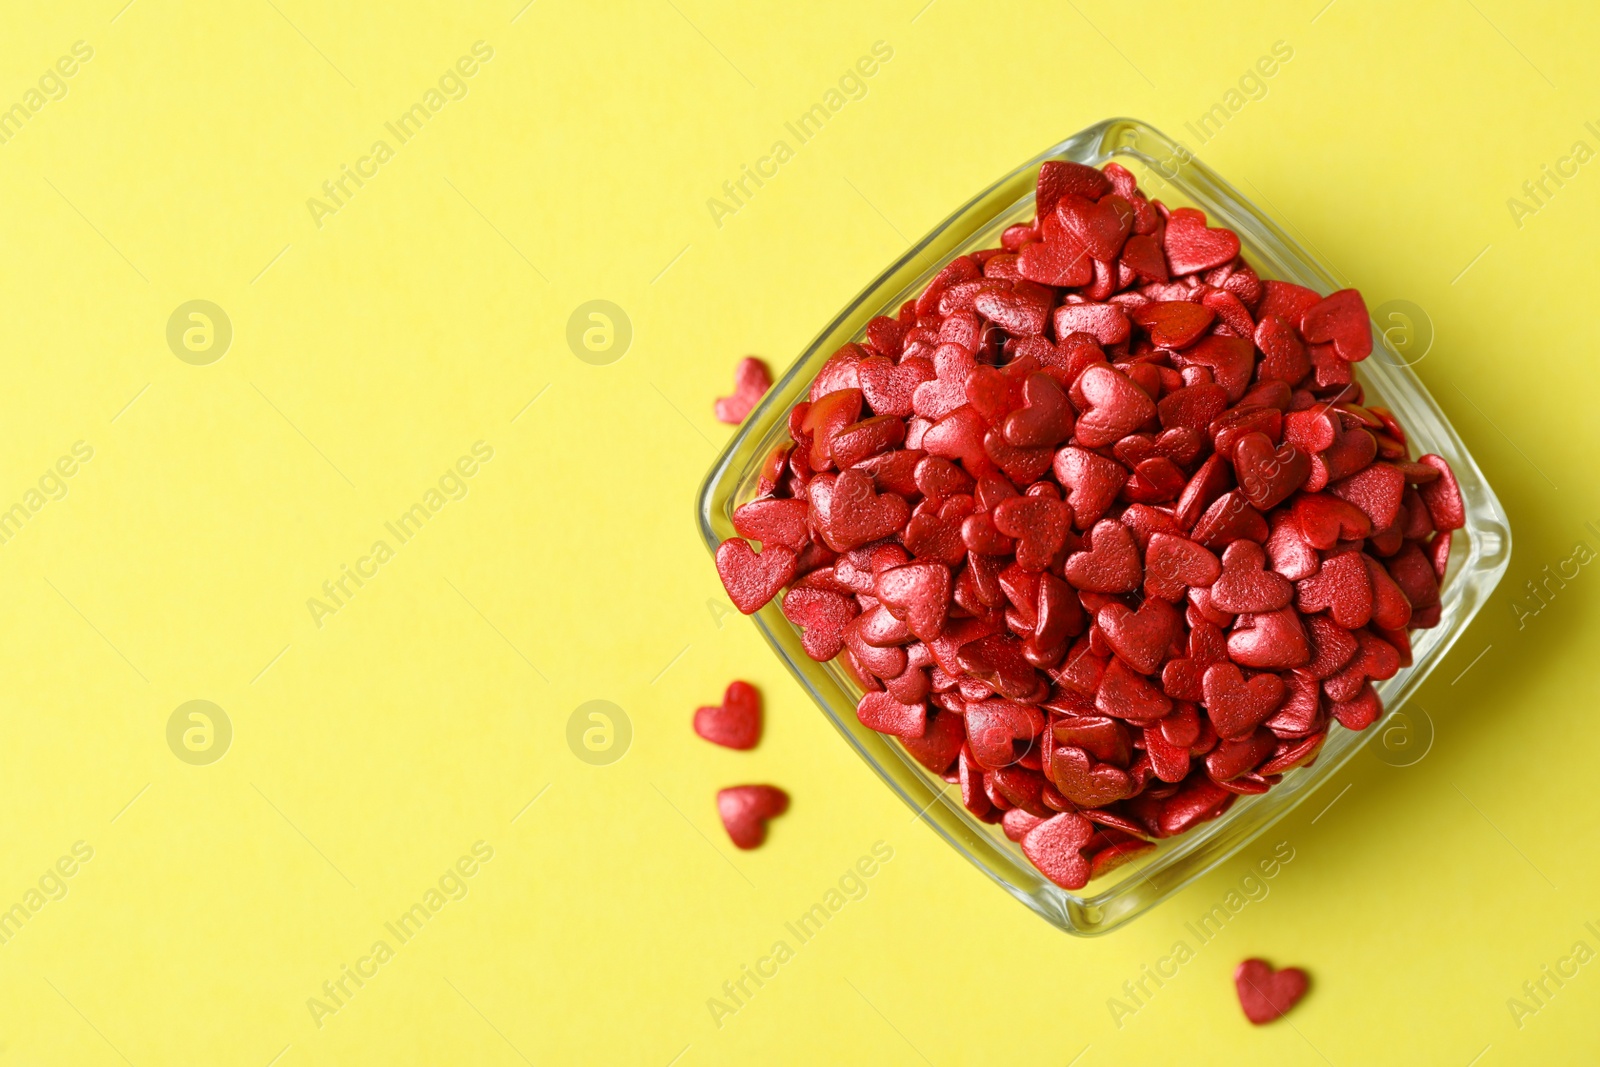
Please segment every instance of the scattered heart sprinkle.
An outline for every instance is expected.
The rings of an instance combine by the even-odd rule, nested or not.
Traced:
[[[720,817],[733,843],[742,850],[754,849],[763,843],[767,831],[767,821],[787,812],[790,797],[782,790],[770,785],[742,785],[721,789],[717,795],[717,804]]]
[[[762,729],[762,708],[760,694],[750,683],[737,679],[727,686],[722,704],[697,708],[693,721],[694,732],[705,740],[736,750],[747,750],[755,747],[760,740]]]
[[[1264,960],[1253,958],[1240,962],[1233,975],[1238,997],[1244,1013],[1251,1023],[1261,1025],[1283,1016],[1304,996],[1308,987],[1308,977],[1303,970],[1294,967],[1275,970]]]
[[[734,377],[734,390],[731,396],[718,398],[713,407],[717,420],[728,424],[739,425],[772,386],[772,378],[764,362],[755,357],[746,357],[736,365]]]

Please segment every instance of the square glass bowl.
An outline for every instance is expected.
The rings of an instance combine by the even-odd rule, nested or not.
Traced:
[[[1005,227],[1032,218],[1037,170],[1046,160],[1069,160],[1095,166],[1115,161],[1134,173],[1143,192],[1170,205],[1200,208],[1212,223],[1237,232],[1245,260],[1263,278],[1294,282],[1326,295],[1347,285],[1180,144],[1135,119],[1111,119],[1089,127],[1004,175],[930,232],[836,315],[769,392],[715,462],[699,493],[696,516],[709,549],[734,534],[731,511],[756,496],[760,466],[774,449],[788,444],[787,417],[831,354],[847,342],[862,340],[867,322],[878,314],[894,316],[953,256],[997,244]],[[1384,727],[1383,720],[1358,733],[1334,724],[1314,766],[1288,772],[1281,783],[1263,795],[1240,797],[1225,814],[1182,835],[1161,841],[1155,850],[1073,892],[1059,888],[1039,873],[997,826],[980,822],[961,806],[958,789],[927,771],[891,739],[860,724],[854,710],[862,691],[841,664],[811,661],[775,599],[751,618],[826,716],[884,782],[978,868],[1046,920],[1070,934],[1103,934],[1155,906],[1229,858],[1304,800]],[[1373,354],[1354,368],[1367,396],[1389,407],[1404,425],[1414,454],[1436,453],[1447,460],[1457,476],[1466,509],[1466,528],[1456,535],[1443,588],[1440,624],[1414,633],[1414,664],[1375,686],[1391,715],[1440,662],[1494,589],[1508,564],[1511,542],[1506,515],[1474,459],[1404,359],[1375,325]]]

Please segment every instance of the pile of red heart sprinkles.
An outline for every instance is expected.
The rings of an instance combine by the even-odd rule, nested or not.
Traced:
[[[1360,731],[1383,711],[1372,685],[1411,663],[1409,629],[1436,625],[1452,532],[1465,524],[1455,476],[1439,456],[1409,459],[1406,434],[1389,410],[1365,403],[1351,366],[1372,350],[1369,314],[1357,290],[1328,294],[1258,276],[1239,256],[1240,240],[1192,208],[1171,209],[1141,194],[1127,169],[1048,161],[1039,171],[1036,222],[1007,228],[998,247],[956,257],[894,318],[881,316],[829,359],[787,421],[791,441],[765,462],[757,498],[738,507],[715,563],[733,603],[748,615],[777,595],[814,660],[840,659],[865,690],[857,715],[959,789],[969,812],[1004,829],[1045,876],[1068,890],[1224,812],[1239,795],[1260,794],[1316,758],[1332,722]]]

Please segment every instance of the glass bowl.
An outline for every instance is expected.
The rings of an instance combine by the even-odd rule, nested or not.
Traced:
[[[1173,207],[1192,206],[1239,234],[1244,258],[1262,278],[1290,281],[1326,294],[1348,285],[1179,143],[1135,119],[1111,119],[1089,127],[1007,173],[936,227],[838,313],[769,392],[711,467],[697,499],[697,518],[708,549],[734,534],[731,511],[756,495],[761,463],[774,449],[788,443],[787,416],[831,354],[845,343],[862,339],[867,321],[879,314],[892,316],[954,256],[997,244],[1004,227],[1032,218],[1037,170],[1046,160],[1069,160],[1095,166],[1114,160],[1136,174],[1141,190]],[[1221,817],[1159,844],[1138,860],[1109,872],[1079,891],[1063,891],[1040,874],[996,825],[982,823],[962,807],[958,790],[922,767],[894,741],[860,724],[854,711],[861,689],[838,662],[817,663],[803,653],[798,630],[782,615],[777,597],[750,618],[825,715],[885,783],[965,857],[1020,901],[1061,930],[1077,935],[1103,934],[1157,905],[1233,855],[1304,800],[1384,727],[1382,721],[1358,733],[1334,725],[1314,766],[1289,772],[1269,793],[1241,798]],[[1437,453],[1453,467],[1466,508],[1466,528],[1456,535],[1442,593],[1440,624],[1413,634],[1414,664],[1375,686],[1391,715],[1440,662],[1497,585],[1510,560],[1510,530],[1502,507],[1470,453],[1404,359],[1375,325],[1373,354],[1354,368],[1367,396],[1389,407],[1404,425],[1415,454]]]

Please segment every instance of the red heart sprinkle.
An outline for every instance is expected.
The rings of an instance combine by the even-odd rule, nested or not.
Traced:
[[[1313,658],[1303,669],[1305,674],[1319,681],[1328,677],[1343,667],[1354,656],[1359,644],[1350,632],[1325,615],[1312,615],[1306,621],[1314,652]]]
[[[1227,640],[1228,655],[1237,663],[1250,668],[1276,670],[1303,666],[1311,660],[1311,650],[1301,618],[1294,609],[1287,607],[1277,611],[1241,616]]]
[[[696,734],[708,741],[736,750],[752,749],[760,740],[762,724],[760,693],[748,682],[737,680],[728,685],[721,705],[699,707],[694,715],[693,728]]]
[[[1343,430],[1332,446],[1313,459],[1313,475],[1308,480],[1308,488],[1315,489],[1326,483],[1338,481],[1360,470],[1373,461],[1377,453],[1377,442],[1373,434],[1364,428],[1358,426]],[[1319,478],[1319,467],[1324,469]]]
[[[1367,679],[1384,680],[1394,676],[1399,667],[1399,654],[1396,648],[1366,630],[1359,630],[1355,635],[1359,645],[1356,654],[1344,668],[1324,681],[1323,690],[1335,703],[1354,700]]]
[[[1347,701],[1335,701],[1331,706],[1330,713],[1345,729],[1362,730],[1373,724],[1382,713],[1382,705],[1371,684],[1364,684],[1356,696]]]
[[[1145,738],[1146,750],[1154,773],[1162,782],[1177,783],[1182,781],[1190,774],[1191,754],[1189,746],[1172,743],[1166,739],[1162,731],[1146,731]]]
[[[1235,336],[1243,338],[1253,338],[1255,330],[1255,323],[1248,309],[1238,297],[1226,290],[1209,290],[1202,297],[1202,305],[1212,309],[1222,325]]]
[[[859,471],[850,469],[841,472],[833,483],[825,538],[834,550],[843,551],[889,535],[900,530],[909,519],[910,510],[904,498],[892,493],[877,494],[869,476]]]
[[[1064,574],[1066,581],[1077,589],[1090,592],[1111,593],[1131,592],[1139,586],[1143,572],[1139,552],[1127,527],[1114,520],[1107,519],[1096,523],[1086,538],[1087,549],[1068,556]]]
[[[1109,261],[1116,257],[1132,229],[1134,211],[1131,204],[1124,198],[1113,193],[1102,197],[1096,202],[1071,194],[1064,195],[1057,202],[1055,209],[1066,229],[1096,260]]]
[[[902,744],[915,759],[935,775],[943,775],[955,761],[965,739],[965,724],[961,716],[948,711],[938,711],[929,718],[920,737],[902,737]]]
[[[915,467],[915,483],[918,490],[929,498],[940,499],[971,491],[975,483],[973,478],[949,460],[934,456],[925,456],[919,459]]]
[[[821,589],[793,588],[785,595],[782,605],[783,614],[792,623],[802,629],[802,645],[810,657],[819,661],[831,660],[843,647],[845,629],[852,617],[852,603],[840,594]]]
[[[921,442],[923,448],[931,455],[959,461],[968,472],[977,475],[989,473],[994,468],[984,448],[984,440],[987,430],[981,416],[969,406],[965,405],[953,411],[927,430]]]
[[[767,603],[795,575],[797,558],[794,550],[775,544],[758,553],[742,538],[730,538],[720,545],[716,554],[717,571],[730,598],[742,614],[751,614]]]
[[[1211,602],[1220,610],[1234,614],[1272,612],[1287,606],[1294,597],[1294,586],[1280,574],[1266,569],[1266,555],[1261,546],[1249,541],[1235,541],[1223,553],[1221,574],[1210,586]]]
[[[1225,388],[1210,382],[1201,381],[1168,393],[1157,404],[1157,411],[1163,427],[1169,429],[1188,429],[1194,431],[1204,431],[1225,412],[1229,403]]]
[[[1235,795],[1218,785],[1206,775],[1188,777],[1179,792],[1160,804],[1157,825],[1163,836],[1175,836],[1221,814],[1235,800]]]
[[[1261,1025],[1283,1016],[1303,997],[1308,987],[1308,977],[1302,969],[1291,967],[1276,971],[1264,960],[1253,958],[1240,963],[1233,974],[1238,997],[1245,1015],[1253,1024]]]
[[[1120,720],[1102,715],[1088,714],[1082,715],[1074,714],[1068,718],[1057,719],[1052,729],[1055,739],[1065,744],[1081,748],[1099,761],[1126,767],[1132,759],[1132,735],[1128,726]],[[1047,703],[1049,710],[1058,710]]]
[[[959,564],[965,558],[967,549],[962,537],[961,518],[941,514],[919,513],[912,516],[903,533],[903,541],[906,548],[912,555],[920,559],[934,560],[952,566]]]
[[[1002,502],[995,509],[993,515],[994,526],[1004,535],[1017,539],[1016,558],[1018,565],[1027,570],[1042,571],[1048,566],[1064,546],[1069,535],[1072,513],[1068,506],[1047,496],[1016,497]]]
[[[1047,304],[1022,293],[1000,290],[985,290],[977,294],[973,303],[974,310],[986,319],[1011,333],[1021,335],[1041,335],[1047,323],[1050,310]]]
[[[1301,381],[1312,368],[1304,345],[1290,322],[1275,314],[1265,314],[1258,320],[1254,334],[1255,345],[1263,354],[1260,373],[1262,379],[1273,379],[1292,384]]]
[[[722,422],[735,425],[742,423],[749,413],[772,386],[771,374],[764,362],[755,357],[746,357],[737,364],[734,373],[734,390],[732,395],[717,399],[714,406],[715,417]]]
[[[735,509],[732,516],[733,526],[743,537],[760,542],[765,546],[778,545],[797,551],[802,548],[809,535],[806,521],[808,508],[805,502],[800,500],[767,498],[751,501]]]
[[[1158,688],[1119,658],[1113,658],[1105,668],[1095,699],[1095,706],[1102,713],[1135,722],[1141,723],[1163,718],[1172,710],[1172,701]]]
[[[1250,504],[1241,490],[1232,490],[1217,498],[1194,525],[1191,535],[1196,542],[1211,548],[1223,548],[1240,539],[1260,543],[1265,541],[1270,531],[1264,516]]]
[[[864,399],[875,414],[903,417],[912,414],[915,391],[923,383],[935,379],[934,367],[931,360],[922,358],[906,358],[897,365],[884,356],[874,356],[862,361],[858,368],[858,378]]]
[[[966,381],[976,364],[972,353],[960,344],[943,342],[934,351],[933,366],[937,375],[914,386],[911,405],[917,415],[934,420],[941,419],[967,403]]]
[[[1000,430],[990,430],[984,435],[982,443],[984,455],[1000,468],[1010,480],[1019,484],[1029,484],[1040,478],[1050,469],[1052,462],[1052,452],[1049,447],[1021,448],[1011,445]]]
[[[905,619],[908,628],[919,640],[932,641],[939,636],[945,623],[951,592],[951,577],[949,567],[938,562],[916,562],[884,570],[876,575],[874,594],[896,616]]]
[[[1022,247],[1017,259],[1018,274],[1023,278],[1050,286],[1077,286],[1086,284],[1093,278],[1093,265],[1089,254],[1078,244],[1063,240],[1034,241]]]
[[[1053,780],[1064,796],[1080,807],[1099,808],[1130,795],[1131,780],[1126,771],[1107,763],[1094,763],[1087,752],[1075,746],[1061,746],[1054,750],[1052,760]]]
[[[1278,737],[1306,737],[1324,728],[1328,722],[1322,712],[1322,686],[1304,670],[1291,670],[1283,683],[1288,689],[1288,694],[1269,720],[1262,724]],[[1274,774],[1278,771],[1266,771]]]
[[[1371,534],[1371,521],[1360,509],[1347,502],[1326,494],[1314,493],[1298,497],[1292,505],[1292,515],[1303,539],[1314,548],[1326,551],[1341,541],[1359,540]]]
[[[812,444],[809,456],[811,467],[815,470],[824,470],[834,465],[830,450],[833,437],[838,431],[859,420],[863,398],[859,388],[850,387],[828,393],[812,402],[801,423],[801,429],[812,434]]]
[[[1026,659],[1022,642],[1008,635],[996,635],[981,638],[963,647],[957,654],[957,660],[962,670],[997,691],[1003,696],[1015,699],[1036,698],[1040,679],[1031,663]]]
[[[1091,302],[1076,304],[1064,304],[1054,310],[1053,323],[1057,338],[1065,338],[1074,333],[1083,333],[1089,335],[1102,345],[1115,345],[1129,340],[1131,325],[1125,312],[1116,304]]]
[[[982,700],[967,705],[965,719],[968,744],[977,762],[987,770],[1011,765],[1018,758],[1015,749],[1016,742],[1031,742],[1043,729],[1044,721],[1037,709],[1029,705],[1003,700]]]
[[[1439,471],[1440,478],[1420,487],[1418,491],[1427,509],[1435,528],[1442,531],[1451,531],[1463,528],[1465,524],[1465,509],[1455,475],[1445,460],[1438,456],[1429,454],[1420,458],[1418,462]]]
[[[1208,228],[1203,214],[1195,211],[1192,215],[1176,216],[1169,221],[1165,230],[1164,247],[1171,275],[1185,275],[1230,262],[1240,253],[1239,238],[1229,230]]]
[[[1118,657],[1143,674],[1153,674],[1166,658],[1169,647],[1181,636],[1182,618],[1178,611],[1167,602],[1158,598],[1150,598],[1135,612],[1119,602],[1109,603],[1099,609],[1095,619],[1107,642]]]
[[[927,725],[927,704],[919,702],[911,704],[902,703],[886,692],[870,692],[863,695],[857,706],[857,715],[862,724],[874,730],[903,738],[921,738],[925,732]]]
[[[1373,611],[1373,589],[1370,576],[1360,554],[1352,551],[1340,553],[1325,560],[1315,574],[1296,583],[1296,606],[1304,614],[1327,611],[1335,623],[1348,630],[1366,625]]]
[[[1255,432],[1242,435],[1234,445],[1233,454],[1236,477],[1243,493],[1253,506],[1263,511],[1269,510],[1285,500],[1305,483],[1312,470],[1312,460],[1288,441],[1275,448],[1271,439],[1264,433]]]
[[[1256,310],[1259,319],[1272,315],[1279,317],[1292,324],[1298,324],[1304,311],[1322,300],[1321,296],[1311,289],[1292,283],[1275,280],[1267,280],[1262,283],[1263,293],[1261,302]]]
[[[1027,375],[1022,388],[1023,406],[1005,417],[1004,432],[1006,439],[1013,445],[1021,447],[1054,446],[1067,438],[1073,432],[1074,420],[1072,409],[1059,384],[1048,374],[1040,372]]]
[[[1076,423],[1076,437],[1081,444],[1091,447],[1108,445],[1138,428],[1155,415],[1155,406],[1147,394],[1124,375],[1108,366],[1092,366],[1080,376],[1077,386],[1082,392],[1088,406]]]
[[[1304,538],[1296,524],[1285,518],[1281,512],[1276,514],[1271,521],[1271,532],[1264,546],[1274,570],[1292,581],[1296,581],[1314,574],[1320,565],[1320,558],[1317,552]]]
[[[1061,196],[1068,193],[1096,200],[1112,190],[1111,183],[1102,172],[1092,167],[1072,161],[1050,160],[1041,164],[1038,174],[1036,192],[1036,217],[1042,218],[1052,212]]]
[[[1041,822],[1028,832],[1022,840],[1022,849],[1027,858],[1048,878],[1063,889],[1074,890],[1087,885],[1091,872],[1090,864],[1081,851],[1093,839],[1094,825],[1080,814],[1063,812]]]
[[[1245,394],[1255,363],[1253,345],[1249,339],[1212,334],[1203,338],[1180,355],[1186,364],[1210,369],[1215,382],[1225,388],[1230,402],[1236,402]]]
[[[1158,301],[1144,305],[1130,314],[1132,320],[1147,331],[1151,344],[1158,348],[1171,349],[1182,349],[1197,341],[1214,320],[1216,314],[1208,307],[1187,301]]]
[[[1152,234],[1137,234],[1129,237],[1122,251],[1120,264],[1142,281],[1166,284],[1170,276],[1159,238]],[[1138,223],[1136,214],[1135,229]]]
[[[1214,454],[1205,459],[1194,472],[1179,498],[1174,510],[1174,517],[1181,528],[1187,531],[1195,525],[1207,509],[1225,492],[1232,481],[1230,470],[1225,458],[1220,455]]]
[[[1086,531],[1109,509],[1128,479],[1128,471],[1115,461],[1092,452],[1069,445],[1056,453],[1053,463],[1054,474],[1062,486],[1069,490],[1067,501],[1072,509],[1075,528]]]
[[[1417,614],[1436,608],[1440,604],[1438,584],[1432,565],[1415,543],[1408,542],[1401,550],[1385,562],[1385,566],[1394,581],[1404,592]]]
[[[1012,808],[1004,813],[1001,822],[1002,827],[1007,837],[1012,841],[1020,842],[1027,832],[1044,820],[1021,808]]]
[[[1230,790],[1251,794],[1265,792],[1263,787],[1236,789],[1230,784],[1236,779],[1248,774],[1273,752],[1277,743],[1275,736],[1265,729],[1257,729],[1245,736],[1234,738],[1224,737],[1205,757],[1206,773],[1217,783],[1229,783]]]
[[[1207,667],[1203,679],[1205,704],[1210,720],[1220,736],[1230,738],[1248,736],[1261,723],[1271,716],[1283,699],[1286,690],[1283,681],[1275,674],[1265,673],[1257,675],[1246,682],[1240,669],[1232,663],[1218,663]]]
[[[1372,350],[1371,320],[1361,294],[1356,289],[1343,289],[1330,295],[1302,312],[1298,324],[1301,335],[1312,344],[1332,342],[1339,358],[1347,362],[1364,360]]]
[[[770,785],[743,785],[721,789],[717,795],[718,812],[731,840],[740,849],[754,849],[763,843],[766,835],[766,821],[787,812],[790,797],[782,790]]]
[[[1371,622],[1374,627],[1392,631],[1402,631],[1410,621],[1413,611],[1412,602],[1383,566],[1363,552],[1360,557],[1366,568],[1372,589],[1372,604]]]
[[[863,621],[867,616],[857,616],[845,629],[845,645],[858,664],[879,679],[897,678],[907,670],[908,657],[903,648],[894,645],[878,646],[867,641],[862,628]]]

